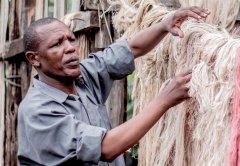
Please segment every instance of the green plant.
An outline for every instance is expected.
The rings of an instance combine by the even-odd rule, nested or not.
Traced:
[[[133,83],[134,79],[134,73],[130,75],[127,78],[127,86],[128,84],[127,89],[127,118],[128,120],[132,118],[134,105],[134,102],[132,98]],[[139,144],[135,144],[130,150],[131,157],[135,158],[136,159],[138,158],[138,154]]]

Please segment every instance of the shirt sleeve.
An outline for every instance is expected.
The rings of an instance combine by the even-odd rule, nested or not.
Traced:
[[[44,165],[57,165],[64,162],[74,158],[85,163],[91,163],[96,164],[100,161],[101,153],[101,144],[104,137],[106,133],[106,129],[99,127],[91,126],[76,119],[73,114],[68,114],[64,109],[56,103],[45,103],[48,107],[43,106],[39,106],[37,110],[29,110],[29,113],[24,115],[23,119],[25,120],[19,122],[24,124],[25,128],[28,139],[32,141],[29,141],[31,148],[31,152],[26,152],[33,154],[30,156],[35,156],[34,159],[40,161],[38,162]],[[22,147],[27,149],[27,147]]]
[[[80,64],[81,69],[81,73],[84,79],[90,87],[96,94],[96,97],[101,100],[103,104],[106,100],[108,96],[112,86],[114,80],[122,79],[124,77],[133,72],[135,68],[134,63],[134,58],[126,40],[124,40],[115,43],[111,45],[103,51],[102,51],[95,53],[91,53],[87,59],[83,60]]]

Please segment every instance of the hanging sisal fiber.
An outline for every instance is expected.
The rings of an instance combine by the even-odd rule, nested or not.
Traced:
[[[171,35],[167,35],[158,46],[145,56],[135,60],[136,68],[133,96],[134,100],[134,110],[136,115],[140,111],[167,85],[169,81],[175,74],[188,68],[193,68],[189,94],[193,98],[169,110],[149,132],[144,137],[140,142],[139,157],[139,166],[196,166],[200,165],[219,166],[229,165],[237,166],[231,163],[239,163],[239,103],[234,107],[233,102],[239,100],[237,96],[233,96],[235,85],[235,79],[239,85],[239,75],[237,65],[237,50],[240,45],[240,39],[232,37],[227,31],[216,26],[199,21],[193,20],[188,20],[181,26],[186,36],[182,39]],[[139,31],[163,19],[170,13],[166,8],[157,4],[152,0],[125,2],[119,12],[115,17],[115,26],[119,32],[124,33],[123,36],[131,37]]]
[[[240,0],[227,0],[229,1],[223,0],[179,0],[180,3],[182,7],[193,6],[200,6],[208,9],[211,13],[211,16],[210,14],[208,18],[207,16],[206,22],[211,24],[218,25],[223,28],[230,30],[232,29],[235,23],[235,21],[239,11]]]

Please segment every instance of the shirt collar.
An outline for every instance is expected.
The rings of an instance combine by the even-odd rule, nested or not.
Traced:
[[[36,88],[40,90],[40,91],[61,103],[62,103],[67,100],[68,94],[60,90],[55,88],[55,87],[49,85],[39,80],[38,81],[38,76],[39,75],[35,76],[33,80],[33,84],[34,88]]]

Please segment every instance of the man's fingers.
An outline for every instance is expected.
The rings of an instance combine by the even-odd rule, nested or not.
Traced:
[[[180,29],[178,29],[178,36],[181,38],[185,37],[184,36],[184,34],[182,30]]]
[[[189,85],[188,84],[192,77],[192,71],[190,70],[188,70],[186,71],[182,73],[181,73],[177,76],[180,84],[181,85],[188,87]]]
[[[176,27],[173,27],[170,31],[170,33],[174,36],[180,36],[178,37],[183,38],[184,37],[184,33],[183,32],[180,28]]]
[[[185,71],[178,74],[177,76],[184,77],[187,75],[188,75],[192,73],[192,69],[189,69],[185,70]]]
[[[191,9],[190,10],[202,17],[205,18],[211,13],[209,12],[208,9],[198,7],[194,6],[189,8]]]
[[[210,13],[208,10],[203,8],[197,7],[194,6],[194,7],[183,8],[177,13],[176,18],[181,18],[179,17],[183,18],[188,17],[192,17],[196,19],[206,18]]]
[[[190,10],[185,9],[183,10],[182,10],[177,13],[176,14],[176,18],[184,18],[191,17],[197,19],[201,19],[202,17],[196,13]]]
[[[190,73],[184,77],[184,82],[187,83],[191,80],[192,76],[192,74]]]

